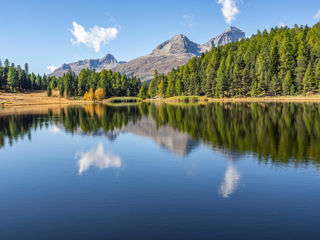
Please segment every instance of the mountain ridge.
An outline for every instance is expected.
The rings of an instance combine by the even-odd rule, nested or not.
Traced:
[[[96,59],[91,59],[79,60],[75,62],[69,63],[70,64],[65,63],[50,74],[52,76],[60,77],[64,75],[71,67],[71,70],[75,72],[76,76],[80,73],[82,69],[87,68],[91,70],[95,69],[97,71],[103,71],[101,70],[106,69],[108,70],[114,67],[119,64],[123,64],[125,62],[118,62],[116,58],[111,54],[107,53],[104,57]]]
[[[245,33],[237,27],[230,27],[215,38],[212,38],[207,42],[203,44],[199,44],[192,41],[189,38],[182,34],[178,34],[156,46],[151,53],[131,60],[127,62],[118,61],[113,55],[109,54],[102,58],[98,59],[87,59],[68,64],[64,64],[49,75],[59,77],[68,71],[69,67],[77,75],[81,70],[85,68],[94,69],[99,72],[104,69],[115,71],[130,76],[134,76],[140,78],[143,82],[153,78],[154,69],[157,69],[159,73],[168,73],[170,70],[186,63],[194,56],[198,56],[214,47],[227,44],[235,41],[239,39],[245,38]]]

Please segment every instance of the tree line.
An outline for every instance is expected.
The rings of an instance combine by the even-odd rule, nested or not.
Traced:
[[[257,96],[296,95],[301,94],[320,93],[320,22],[311,28],[307,26],[300,26],[296,25],[291,29],[287,27],[273,28],[269,31],[258,32],[250,38],[234,42],[223,46],[213,47],[210,51],[205,53],[200,57],[194,57],[188,63],[173,70],[167,74],[160,74],[155,70],[154,77],[149,86],[143,86],[140,92],[140,97],[167,97],[185,95],[205,95],[209,97],[234,97]]]
[[[113,72],[110,70],[102,70],[101,72],[97,72],[94,70],[82,69],[78,77],[77,75],[69,69],[68,72],[61,77],[56,80],[57,87],[61,96],[65,95],[69,97],[76,96],[83,96],[91,90],[93,92],[100,88],[103,89],[105,97],[122,96],[137,96],[139,92],[141,85],[141,80],[134,77],[129,77],[125,74],[121,74],[117,72]],[[55,86],[51,84],[51,89],[55,88]]]
[[[10,63],[7,58],[3,63],[0,58],[0,89],[10,88],[9,89],[14,92],[21,91],[19,92],[34,90],[43,90],[47,89],[47,85],[56,77],[51,77],[44,74],[43,76],[39,75],[35,75],[34,73],[29,73],[29,68],[28,63],[25,63],[24,68],[19,65],[16,66],[14,63]]]
[[[6,59],[3,64],[0,59],[0,89],[9,89],[14,92],[21,91],[19,92],[37,90],[46,90],[49,97],[52,93],[52,89],[58,89],[60,96],[74,97],[79,96],[84,96],[86,92],[94,91],[99,88],[103,89],[105,97],[122,96],[137,96],[141,87],[141,80],[134,77],[128,77],[124,74],[117,73],[110,70],[103,70],[99,73],[94,70],[84,69],[80,72],[79,76],[77,76],[69,69],[62,77],[48,76],[45,74],[42,76],[29,73],[29,67],[27,62],[23,68],[19,65],[15,66],[14,62],[10,64],[9,59]]]

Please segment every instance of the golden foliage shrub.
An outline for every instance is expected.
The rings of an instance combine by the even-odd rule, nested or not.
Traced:
[[[83,99],[86,100],[93,101],[94,99],[94,95],[92,87],[89,92],[85,92]]]
[[[106,98],[105,92],[103,88],[100,88],[96,89],[96,90],[94,94],[94,99],[98,100],[102,100]]]

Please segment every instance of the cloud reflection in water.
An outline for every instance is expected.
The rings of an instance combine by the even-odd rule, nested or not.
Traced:
[[[224,179],[220,187],[220,194],[221,194],[223,198],[228,198],[236,189],[239,183],[240,179],[240,174],[237,170],[233,165],[232,162],[230,162],[224,176]]]
[[[78,162],[77,163],[78,168],[79,166],[79,170],[78,172],[80,176],[92,166],[96,167],[100,169],[111,168],[120,168],[122,164],[120,157],[105,151],[102,144],[100,143],[97,148],[92,150],[88,152],[82,153],[77,154],[76,156],[80,156],[80,158]]]

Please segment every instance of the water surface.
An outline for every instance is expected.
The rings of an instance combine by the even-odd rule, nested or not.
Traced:
[[[144,104],[125,106],[113,106],[93,105],[55,108],[37,112],[8,114],[0,114],[0,239],[319,239],[320,207],[320,104],[270,103],[218,103],[205,105],[160,105]]]

